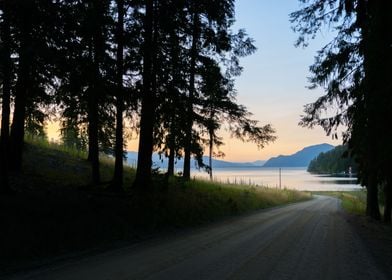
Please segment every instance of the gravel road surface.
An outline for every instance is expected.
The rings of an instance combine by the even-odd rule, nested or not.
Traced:
[[[92,279],[96,280],[157,279],[313,279],[387,279],[368,252],[361,240],[344,219],[337,199],[318,195],[315,199],[305,202],[261,211],[251,215],[235,218],[198,229],[139,243],[132,246],[46,268],[14,276],[8,279],[24,279],[83,280]]]

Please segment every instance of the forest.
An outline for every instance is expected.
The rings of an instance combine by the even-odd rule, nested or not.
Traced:
[[[1,193],[13,192],[8,177],[21,171],[25,136],[42,137],[47,119],[56,117],[61,125],[61,137],[64,144],[88,151],[87,159],[91,165],[91,185],[101,184],[100,155],[105,153],[115,156],[115,173],[107,188],[120,193],[123,189],[123,160],[128,126],[139,135],[138,162],[132,189],[139,192],[153,191],[151,158],[153,151],[169,159],[168,178],[174,174],[174,159],[184,157],[183,180],[190,180],[191,159],[196,158],[199,166],[212,173],[212,166],[200,160],[207,149],[210,157],[222,154],[219,148],[224,142],[218,131],[224,127],[241,140],[254,142],[260,148],[275,139],[274,129],[270,124],[260,125],[246,108],[236,102],[235,79],[241,72],[240,59],[255,52],[253,41],[244,30],[234,31],[232,27],[235,21],[234,0],[195,1],[191,0],[73,0],[0,0],[0,25],[1,139],[0,168]],[[383,192],[385,197],[384,220],[391,222],[392,198],[392,174],[390,170],[392,147],[387,126],[392,120],[392,82],[391,78],[392,56],[392,1],[341,0],[299,0],[303,8],[289,15],[294,30],[298,35],[297,46],[304,47],[325,27],[332,29],[336,37],[316,54],[315,61],[311,67],[310,88],[322,87],[326,93],[313,103],[306,105],[300,124],[305,127],[322,126],[331,137],[338,137],[338,128],[344,128],[342,140],[348,146],[348,154],[357,162],[359,181],[367,190],[367,215],[380,220],[379,192]]]
[[[260,148],[275,139],[274,130],[271,125],[260,125],[258,121],[253,119],[247,108],[237,102],[234,85],[235,77],[241,74],[240,58],[254,53],[256,49],[251,38],[243,30],[233,31],[234,15],[234,1],[219,0],[207,1],[174,0],[170,1],[100,0],[59,1],[39,0],[2,0],[0,5],[1,27],[1,63],[0,67],[2,118],[1,129],[1,192],[12,192],[8,177],[21,171],[25,136],[36,137],[45,137],[45,125],[50,118],[60,122],[62,144],[88,151],[87,159],[91,164],[91,185],[101,184],[100,167],[100,155],[109,154],[115,156],[115,171],[108,189],[119,192],[123,191],[123,162],[128,134],[138,133],[139,143],[137,170],[132,190],[145,192],[154,188],[152,181],[152,153],[157,152],[169,159],[167,177],[174,175],[174,163],[177,158],[184,158],[183,178],[189,181],[192,158],[212,175],[211,159],[208,165],[202,161],[202,155],[208,150],[209,157],[222,155],[219,148],[223,140],[218,133],[224,126],[234,137],[253,142]]]
[[[308,172],[320,174],[339,174],[352,175],[356,174],[357,170],[357,165],[355,161],[347,155],[347,147],[342,145],[336,147],[332,150],[324,153],[319,154],[316,158],[311,161],[307,169]]]

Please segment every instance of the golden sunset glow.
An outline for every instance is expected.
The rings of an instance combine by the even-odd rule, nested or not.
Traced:
[[[294,118],[281,118],[283,119],[279,122],[272,123],[277,132],[278,139],[274,142],[269,144],[263,149],[258,149],[256,145],[252,143],[245,143],[237,139],[230,137],[229,133],[224,131],[220,133],[224,138],[225,145],[224,145],[219,149],[226,154],[223,160],[241,162],[260,160],[265,160],[280,155],[287,155],[292,154],[300,150],[306,146],[323,143],[329,143],[333,145],[338,145],[342,140],[332,140],[331,137],[325,135],[321,128],[316,128],[312,130],[296,126],[298,121]],[[53,121],[48,123],[47,127],[48,139],[56,142],[60,140],[60,127],[58,122]],[[128,138],[127,141],[127,151],[137,151],[138,147],[138,138],[135,134],[132,139]],[[208,153],[207,149],[204,153]]]
[[[46,128],[46,132],[48,136],[48,140],[54,142],[56,142],[60,140],[60,127],[59,122],[53,121],[49,121],[47,124]]]

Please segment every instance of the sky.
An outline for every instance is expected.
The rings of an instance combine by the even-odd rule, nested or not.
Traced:
[[[244,70],[242,74],[236,81],[237,98],[239,103],[244,105],[254,114],[253,118],[259,120],[261,125],[269,123],[276,129],[277,140],[260,150],[253,143],[244,143],[238,140],[230,138],[228,132],[222,131],[221,135],[224,136],[225,144],[221,149],[226,155],[224,160],[231,161],[245,161],[266,160],[271,157],[283,154],[292,154],[306,146],[324,143],[329,143],[333,145],[339,145],[342,140],[333,140],[320,128],[309,129],[297,126],[305,105],[314,101],[323,94],[322,89],[311,90],[307,89],[309,73],[309,66],[313,63],[316,52],[330,40],[332,35],[326,30],[313,40],[307,48],[295,48],[294,43],[297,36],[292,30],[288,14],[299,9],[299,0],[236,0],[236,23],[233,29],[244,28],[250,36],[255,40],[255,44],[258,49],[256,53],[240,60]],[[57,139],[56,132],[59,127],[55,124],[50,124],[49,138]],[[137,151],[137,138],[128,142],[128,150]]]
[[[322,89],[310,90],[306,88],[309,84],[307,79],[310,75],[309,66],[313,63],[316,52],[330,40],[332,35],[326,30],[319,34],[317,38],[311,42],[307,48],[296,48],[294,44],[297,36],[292,30],[288,14],[299,9],[299,0],[281,0],[277,1],[263,0],[236,0],[236,20],[235,29],[244,28],[254,40],[258,49],[256,53],[241,60],[244,70],[242,74],[237,80],[236,85],[239,103],[244,105],[254,114],[253,118],[259,120],[261,124],[270,123],[276,130],[278,139],[261,150],[251,143],[242,143],[237,140],[226,137],[226,144],[222,149],[226,155],[225,160],[234,161],[243,161],[264,160],[282,154],[292,154],[306,146],[323,143],[329,143],[333,145],[339,145],[342,140],[333,140],[319,127],[311,129],[298,126],[304,105],[314,101],[323,94]]]

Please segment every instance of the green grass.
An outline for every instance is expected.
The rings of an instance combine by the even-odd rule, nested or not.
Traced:
[[[211,221],[227,216],[240,214],[256,210],[294,202],[302,201],[311,198],[311,194],[292,190],[280,190],[262,187],[254,187],[243,185],[230,185],[200,180],[192,180],[183,184],[178,180],[173,179],[165,196],[165,207],[160,209],[164,216],[162,221],[167,221],[171,224],[179,227]]]
[[[247,213],[260,209],[311,199],[311,194],[292,190],[282,190],[242,185],[231,185],[199,180],[184,181],[178,177],[170,178],[166,185],[163,175],[154,176],[156,191],[143,195],[132,192],[130,188],[136,171],[129,167],[125,168],[124,177],[125,195],[116,195],[106,191],[107,183],[93,188],[89,185],[91,168],[86,159],[87,154],[55,144],[30,139],[26,142],[22,175],[11,177],[11,184],[18,192],[11,196],[0,196],[0,240],[8,240],[0,247],[0,268],[16,262],[24,261],[92,248],[106,244],[111,244],[115,241],[127,241],[168,230],[190,227],[218,220],[225,217]],[[113,159],[102,156],[101,169],[103,181],[110,182],[113,174]]]
[[[239,214],[259,209],[305,200],[311,198],[309,193],[286,189],[280,190],[273,188],[259,187],[244,185],[228,184],[194,179],[188,182],[183,182],[182,178],[176,177],[171,178],[167,185],[158,174],[154,180],[158,192],[151,194],[149,199],[151,203],[148,208],[158,212],[149,214],[155,216],[153,220],[160,225],[167,224],[181,227],[214,220],[224,216]],[[45,141],[30,139],[27,144],[25,156],[25,166],[24,170],[28,172],[27,177],[38,177],[36,185],[40,185],[44,182],[47,188],[76,187],[85,186],[90,184],[91,165],[86,161],[87,155],[86,151],[80,151],[54,143],[49,143]],[[101,154],[101,177],[103,182],[110,182],[113,175],[113,159]],[[129,194],[135,174],[135,170],[125,165],[124,176],[124,187]],[[108,184],[104,184],[94,190],[103,190]],[[160,205],[160,210],[156,209],[155,205]],[[136,206],[138,201],[132,201]],[[144,213],[151,210],[143,210]]]
[[[24,158],[23,170],[25,177],[29,177],[30,185],[45,185],[51,188],[66,187],[75,187],[88,186],[91,181],[91,164],[86,160],[87,156],[87,151],[80,150],[55,143],[50,143],[42,139],[32,138],[26,139]],[[112,179],[114,168],[114,159],[101,153],[100,158],[100,165],[101,181],[108,183]],[[128,166],[124,166],[124,186],[129,188],[134,178],[135,170]]]
[[[332,192],[313,192],[313,194],[317,194],[331,196],[338,198],[342,201],[342,207],[348,212],[354,214],[361,215],[365,215],[366,209],[366,191],[338,191]]]
[[[158,192],[158,196],[167,196],[167,203],[173,208],[180,207],[184,201],[187,208],[198,209],[203,212],[211,211],[211,216],[217,216],[240,213],[253,210],[309,199],[311,194],[294,190],[250,186],[243,184],[229,184],[204,180],[193,180],[184,183],[179,177],[172,177],[168,184],[167,192]],[[86,160],[88,152],[79,150],[54,143],[50,143],[41,139],[29,138],[27,142],[24,157],[24,175],[30,179],[36,177],[37,181],[35,185],[39,189],[45,182],[46,188],[67,187],[78,187],[88,185],[90,181],[91,166]],[[114,170],[114,159],[108,156],[100,155],[101,176],[102,182],[109,182],[112,178]],[[124,165],[124,186],[128,193],[136,172],[134,168]],[[165,187],[161,176],[157,175],[154,180],[158,190]],[[106,187],[103,183],[101,190]],[[207,212],[202,215],[209,215]]]

